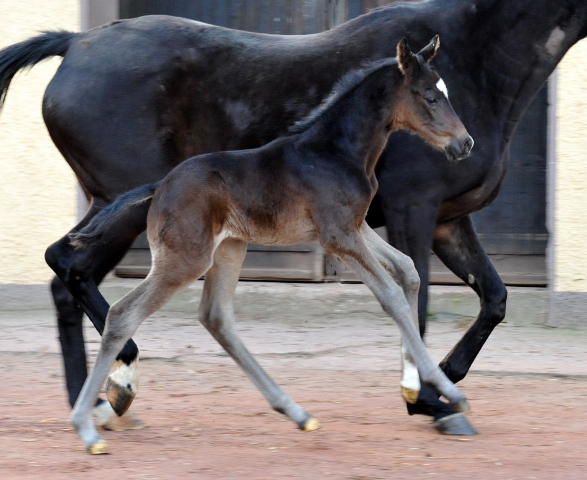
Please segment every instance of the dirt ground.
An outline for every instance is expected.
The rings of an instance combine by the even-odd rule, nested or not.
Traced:
[[[68,422],[69,409],[65,400],[64,381],[51,310],[0,311],[0,360],[2,367],[0,394],[0,479],[126,478],[153,479],[195,478],[200,479],[405,479],[417,477],[484,479],[587,479],[587,377],[585,370],[587,332],[508,324],[498,327],[466,379],[460,383],[471,404],[470,420],[481,433],[473,437],[441,436],[432,429],[429,418],[407,416],[399,391],[399,338],[397,329],[378,309],[364,306],[352,294],[334,300],[338,308],[319,313],[313,297],[290,305],[278,294],[266,303],[243,300],[237,308],[240,330],[246,343],[279,384],[322,422],[323,429],[310,433],[299,432],[289,420],[273,412],[245,376],[193,319],[193,314],[164,311],[147,320],[135,337],[141,349],[141,390],[130,410],[148,425],[144,430],[102,433],[110,447],[111,455],[90,456]],[[442,320],[431,320],[426,343],[438,361],[462,334],[470,318]],[[87,326],[88,348],[94,354],[99,339]]]

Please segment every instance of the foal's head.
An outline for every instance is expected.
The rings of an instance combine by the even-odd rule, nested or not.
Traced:
[[[430,61],[434,58],[440,43],[438,35],[432,41],[417,54],[413,54],[405,38],[400,41],[397,48],[397,56],[399,68],[403,75],[403,80],[398,89],[396,100],[396,112],[397,116],[394,125],[394,129],[406,129],[414,132],[423,138],[434,147],[445,152],[448,159],[452,161],[465,159],[469,154],[473,146],[473,140],[454,111],[448,99],[448,93],[445,83],[430,65]]]

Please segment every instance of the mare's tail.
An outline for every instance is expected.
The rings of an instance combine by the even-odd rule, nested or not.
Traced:
[[[145,210],[145,222],[149,206],[156,190],[162,181],[142,186],[127,192],[118,197],[115,201],[96,214],[86,226],[79,231],[70,233],[71,244],[75,246],[81,246],[101,237],[104,232],[115,223],[122,221],[128,215],[132,215],[136,214],[138,209]]]
[[[2,108],[12,79],[19,70],[28,69],[40,62],[53,56],[64,56],[68,49],[72,39],[81,34],[65,31],[47,31],[39,35],[0,50],[0,109]]]

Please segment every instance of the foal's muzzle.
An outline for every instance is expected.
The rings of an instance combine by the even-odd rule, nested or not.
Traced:
[[[445,152],[447,157],[450,161],[459,161],[463,160],[468,157],[473,147],[474,143],[473,138],[467,135],[464,139],[451,141],[445,148]]]

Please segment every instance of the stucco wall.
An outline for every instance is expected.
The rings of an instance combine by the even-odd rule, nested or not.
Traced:
[[[559,66],[558,82],[556,149],[555,208],[554,220],[555,230],[555,278],[553,287],[555,292],[587,292],[587,137],[586,133],[587,115],[587,71],[585,59],[587,58],[587,41],[583,40],[573,47],[567,54]]]
[[[75,223],[77,195],[75,178],[71,170],[51,141],[44,125],[41,113],[42,94],[60,63],[61,58],[57,57],[16,76],[11,85],[4,108],[0,116],[0,284],[11,283],[44,283],[52,277],[51,272],[44,262],[44,251],[47,246],[62,236]],[[42,30],[55,29],[79,30],[80,0],[52,0],[48,2],[37,0],[0,0],[0,48],[26,39]]]

